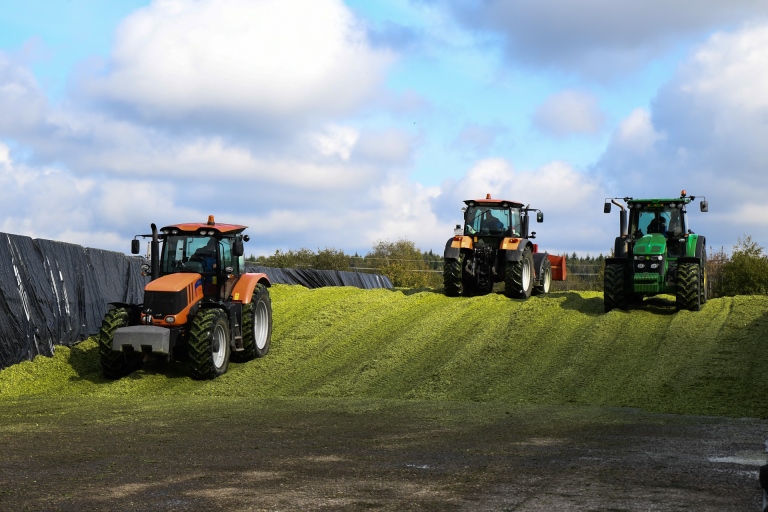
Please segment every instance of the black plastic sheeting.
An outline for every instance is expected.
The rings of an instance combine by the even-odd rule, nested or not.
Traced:
[[[0,369],[39,355],[53,356],[55,344],[71,345],[97,332],[111,301],[137,302],[141,300],[146,279],[141,276],[140,259],[116,252],[85,248],[78,245],[0,233]]]
[[[354,272],[329,270],[295,269],[287,269],[246,265],[246,272],[265,273],[273,284],[298,284],[310,288],[317,288],[329,286],[351,286],[365,289],[384,288],[392,288],[392,284],[386,276]]]
[[[142,276],[140,267],[145,259],[116,252],[82,247],[77,245],[10,234],[0,233],[0,369],[40,355],[53,356],[55,344],[70,346],[97,333],[110,302],[140,303],[143,299],[143,289],[149,279]],[[247,272],[264,272],[273,284],[297,284],[312,288],[331,286],[350,286],[367,289],[378,288],[392,288],[389,279],[381,275],[350,272],[284,268],[246,267]]]

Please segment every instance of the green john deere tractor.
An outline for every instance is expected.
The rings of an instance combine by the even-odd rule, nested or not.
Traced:
[[[610,213],[612,203],[620,208],[620,236],[616,238],[612,257],[606,259],[604,279],[604,307],[605,313],[615,308],[628,309],[631,304],[641,302],[643,297],[664,294],[675,294],[677,310],[699,311],[707,299],[706,278],[706,241],[704,236],[693,233],[688,223],[686,206],[696,199],[683,190],[678,198],[646,199],[623,198],[626,207],[613,198],[606,199],[603,212]],[[700,211],[708,212],[708,204],[705,199],[700,202]]]

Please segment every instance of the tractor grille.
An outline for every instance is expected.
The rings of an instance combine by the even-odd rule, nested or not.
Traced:
[[[153,316],[162,316],[178,314],[187,306],[187,289],[174,292],[146,291],[144,299],[144,308],[150,308]]]

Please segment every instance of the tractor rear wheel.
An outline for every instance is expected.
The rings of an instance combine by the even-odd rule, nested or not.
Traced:
[[[698,263],[679,263],[677,269],[677,276],[676,305],[678,310],[686,309],[692,311],[700,311],[701,307],[701,290],[700,269]]]
[[[250,303],[243,306],[242,313],[242,323],[243,351],[232,352],[231,359],[236,362],[246,362],[267,355],[270,348],[272,328],[272,313],[271,302],[268,290],[264,285],[258,283]]]
[[[625,266],[622,264],[610,264],[605,266],[604,277],[604,310],[606,313],[616,308],[624,309],[628,309],[628,299],[625,284]]]
[[[505,268],[505,293],[508,297],[525,299],[529,298],[532,292],[534,271],[533,268],[533,259],[530,247],[526,247],[522,253],[520,261],[506,261]]]
[[[129,322],[129,309],[116,307],[107,312],[101,326],[99,334],[99,346],[100,362],[103,374],[106,378],[113,379],[118,379],[126,375],[139,368],[142,362],[142,358],[140,354],[127,354],[120,351],[116,351],[112,349],[113,340],[115,331],[119,328],[128,326]]]
[[[541,273],[540,280],[540,284],[534,287],[534,293],[538,295],[543,294],[548,294],[550,289],[552,280],[551,269],[551,263],[547,257],[542,263]]]
[[[446,258],[444,262],[443,279],[444,277],[444,291],[445,295],[453,297],[461,295],[463,291],[462,270],[464,256],[460,255],[458,259],[450,258]]]
[[[189,353],[191,374],[192,378],[200,380],[215,378],[226,373],[228,367],[230,352],[230,346],[229,325],[226,313],[219,309],[204,309],[199,312],[193,320],[189,336]]]

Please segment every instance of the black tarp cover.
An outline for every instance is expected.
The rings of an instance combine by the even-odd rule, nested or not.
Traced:
[[[365,289],[386,288],[392,288],[392,284],[387,277],[377,274],[370,274],[355,272],[328,270],[296,269],[288,269],[246,265],[246,272],[265,273],[273,284],[298,284],[310,288],[317,288],[329,286],[351,286]]]
[[[0,369],[40,355],[52,356],[56,344],[70,346],[97,333],[110,302],[140,303],[143,299],[143,289],[149,279],[141,275],[142,258],[111,251],[87,248],[73,244],[0,233]],[[367,289],[393,287],[387,277],[381,275],[325,270],[292,269],[246,266],[247,272],[264,272],[273,284],[297,284],[312,288],[328,286],[350,286]]]
[[[141,260],[121,253],[87,248],[78,245],[0,233],[0,369],[41,354],[52,357],[55,344],[71,345],[97,332],[110,302],[135,302],[140,300],[146,279],[141,276]]]

